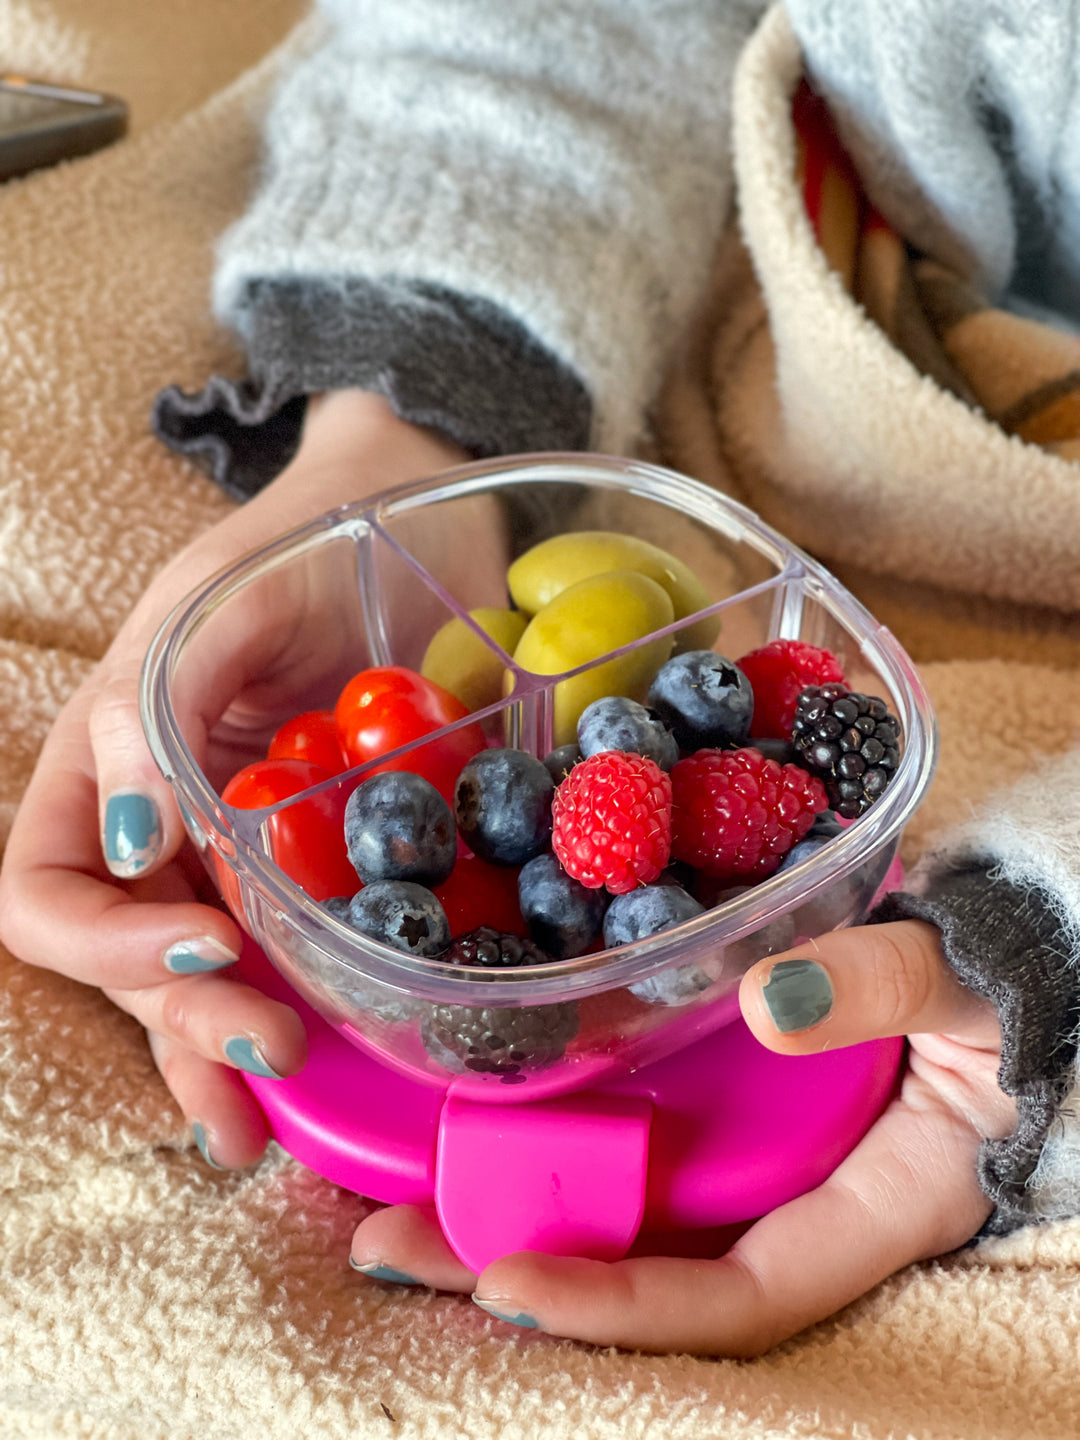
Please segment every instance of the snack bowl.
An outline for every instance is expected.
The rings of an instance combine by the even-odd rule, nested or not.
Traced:
[[[934,721],[922,684],[903,649],[831,575],[740,505],[701,484],[649,464],[596,456],[548,455],[476,463],[329,513],[265,546],[220,574],[174,610],[157,636],[144,666],[141,700],[146,733],[158,764],[174,790],[189,836],[230,908],[291,988],[353,1046],[413,1079],[480,1101],[505,1103],[567,1095],[639,1069],[721,1029],[737,1016],[738,981],[751,963],[829,929],[861,921],[895,857],[903,826],[926,791],[937,750]],[[442,753],[509,744],[543,758],[554,747],[563,682],[631,667],[656,640],[694,645],[719,628],[713,648],[733,660],[774,638],[802,640],[835,653],[852,688],[881,697],[902,726],[902,753],[894,778],[871,808],[805,861],[725,897],[691,920],[635,943],[514,969],[481,970],[408,954],[360,934],[325,903],[342,885],[321,889],[318,862],[289,827],[307,805],[342,813],[348,793],[380,767],[417,768]],[[467,614],[481,606],[505,607],[507,564],[540,538],[601,528],[651,541],[690,566],[708,593],[704,607],[572,670],[541,675],[521,669]],[[275,803],[244,810],[222,800],[225,783],[243,765],[262,758],[277,727],[299,712],[332,707],[351,676],[373,665],[419,668],[431,636],[452,617],[463,621],[504,671],[504,694],[478,711]]]

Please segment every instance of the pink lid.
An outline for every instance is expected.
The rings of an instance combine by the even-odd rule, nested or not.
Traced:
[[[808,1057],[782,1057],[760,1046],[740,1020],[632,1076],[574,1095],[503,1107],[467,1101],[393,1071],[347,1042],[295,996],[251,944],[241,960],[241,977],[297,1008],[309,1033],[309,1061],[302,1073],[281,1081],[245,1077],[269,1117],[274,1138],[297,1160],[344,1187],[383,1202],[435,1205],[450,1245],[474,1271],[511,1250],[528,1248],[611,1259],[627,1251],[637,1231],[714,1227],[751,1219],[820,1184],[860,1139],[894,1092],[904,1041],[879,1041]]]

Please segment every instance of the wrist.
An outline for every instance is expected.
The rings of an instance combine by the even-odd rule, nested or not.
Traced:
[[[326,505],[345,503],[465,462],[469,457],[465,450],[431,430],[401,419],[383,396],[359,389],[342,389],[317,395],[310,398],[300,444],[294,459],[273,485],[319,484],[340,493]]]

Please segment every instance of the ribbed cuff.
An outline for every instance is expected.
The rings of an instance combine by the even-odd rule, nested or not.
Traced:
[[[990,866],[973,865],[939,874],[924,895],[890,894],[870,916],[870,924],[913,918],[931,922],[941,930],[945,958],[967,988],[991,1000],[998,1012],[1003,1039],[998,1084],[1018,1102],[1018,1124],[1013,1134],[1002,1140],[985,1139],[980,1149],[978,1182],[996,1206],[981,1234],[1003,1235],[1025,1224],[1061,1216],[1047,1213],[1040,1187],[1031,1184],[1045,1144],[1071,1082],[1077,1051],[1077,1024],[1080,1019],[1080,973],[1047,895],[996,879]],[[1041,1177],[1052,1190],[1054,1176]]]
[[[394,279],[378,282],[353,278],[340,281],[261,280],[250,283],[234,318],[246,342],[251,377],[238,382],[215,376],[194,396],[169,386],[155,399],[153,429],[166,444],[200,464],[234,499],[248,499],[284,468],[298,448],[307,395],[354,387],[382,395],[402,419],[440,433],[476,457],[544,450],[580,450],[588,445],[592,404],[582,381],[535,340],[528,331],[491,302],[420,282]]]

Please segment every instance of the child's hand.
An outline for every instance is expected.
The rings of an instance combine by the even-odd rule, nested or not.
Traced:
[[[1016,1125],[1015,1107],[997,1086],[1000,1038],[994,1009],[961,986],[942,959],[937,929],[918,921],[903,922],[832,932],[792,953],[760,961],[744,978],[739,996],[744,1017],[758,1039],[776,1052],[802,1054],[880,1037],[910,1035],[909,1055],[899,1094],[844,1163],[817,1189],[777,1209],[753,1225],[720,1259],[632,1258],[612,1264],[523,1253],[498,1260],[476,1278],[451,1254],[431,1213],[406,1207],[377,1211],[357,1228],[352,1247],[353,1264],[370,1272],[374,1264],[439,1288],[473,1292],[484,1308],[516,1323],[605,1346],[751,1357],[835,1312],[907,1264],[956,1249],[977,1232],[992,1208],[976,1183],[976,1156],[982,1137],[1005,1137]]]
[[[267,1066],[280,1075],[296,1072],[305,1060],[305,1034],[294,1011],[224,977],[239,948],[239,928],[220,907],[184,831],[177,807],[146,746],[137,709],[140,668],[155,631],[175,604],[216,571],[278,534],[339,504],[445,469],[465,459],[458,449],[396,419],[381,399],[358,392],[339,392],[314,405],[296,459],[274,483],[180,554],[154,580],[93,675],[64,708],[47,740],[12,830],[0,879],[0,938],[20,958],[99,987],[147,1028],[156,1062],[209,1158],[224,1166],[246,1165],[261,1155],[267,1137],[266,1120],[236,1071]],[[273,615],[250,606],[220,638],[234,664],[253,654],[295,664],[296,629],[278,625]],[[215,697],[208,679],[207,694],[183,696],[210,728],[232,696]]]

